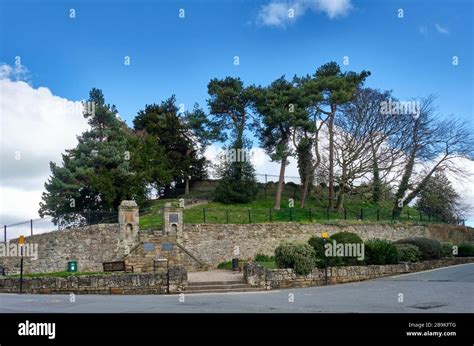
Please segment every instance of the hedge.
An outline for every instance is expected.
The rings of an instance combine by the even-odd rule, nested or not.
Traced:
[[[293,268],[296,274],[305,275],[311,272],[315,265],[315,253],[313,248],[307,244],[301,243],[296,243],[287,242],[283,243],[275,249],[275,259],[276,265],[280,268]]]

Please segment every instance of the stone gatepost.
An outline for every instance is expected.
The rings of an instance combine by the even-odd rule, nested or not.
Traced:
[[[138,236],[139,230],[139,208],[136,202],[132,200],[125,200],[120,203],[119,209],[119,215],[120,239],[120,246],[124,254],[129,254],[132,247],[137,244],[139,240]]]
[[[173,207],[168,203],[163,209],[163,215],[164,219],[163,228],[163,235],[174,236],[178,237],[176,238],[181,240],[183,233],[183,208],[179,208]]]

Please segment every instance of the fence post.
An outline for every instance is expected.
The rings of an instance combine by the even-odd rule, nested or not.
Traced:
[[[344,220],[347,220],[347,210],[348,209],[344,208]]]
[[[419,215],[420,221],[422,221],[422,213],[420,210]]]
[[[33,221],[34,220],[30,219],[30,226],[31,236],[33,236]]]
[[[309,220],[312,221],[312,217],[311,208],[309,208]]]
[[[4,240],[5,246],[7,242],[7,238],[5,237],[7,237],[6,233],[7,235],[7,227],[8,226],[4,225]]]
[[[272,208],[269,209],[269,214],[270,222],[272,222]]]
[[[267,174],[265,174],[265,181],[264,194],[265,198],[267,196],[267,192],[266,194],[267,190]]]
[[[377,209],[377,221],[380,221],[380,209]]]
[[[361,208],[360,218],[362,221],[364,217],[363,212],[363,208]]]
[[[205,208],[203,208],[203,222],[206,223],[206,215]]]
[[[289,213],[290,221],[292,221],[292,208],[289,208]]]
[[[230,211],[226,210],[226,217],[227,225],[229,222],[229,212]]]
[[[250,224],[251,222],[251,210],[249,207],[248,212],[248,218]]]
[[[429,212],[428,217],[430,223],[431,220],[431,215]]]

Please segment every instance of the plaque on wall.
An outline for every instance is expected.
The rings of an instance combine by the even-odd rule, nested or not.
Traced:
[[[146,252],[150,252],[155,250],[155,244],[151,243],[144,243],[144,251]]]
[[[169,222],[172,223],[178,223],[179,221],[179,214],[175,213],[170,213],[169,216]]]
[[[160,248],[164,251],[172,251],[173,249],[173,243],[167,242],[163,243],[162,244],[162,248]]]

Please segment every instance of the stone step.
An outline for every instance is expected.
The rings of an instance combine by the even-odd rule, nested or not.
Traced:
[[[233,280],[229,281],[198,281],[190,282],[188,283],[188,287],[199,286],[203,286],[222,285],[227,285],[244,284],[248,284],[243,280]]]
[[[257,287],[249,287],[245,288],[220,288],[214,289],[200,290],[196,290],[191,288],[187,288],[183,293],[190,294],[190,293],[194,294],[199,293],[222,293],[243,292],[252,292],[265,291],[265,288]]]
[[[209,285],[196,285],[188,286],[189,289],[193,291],[195,290],[198,291],[206,290],[225,289],[240,289],[251,288],[253,287],[245,283],[238,283],[236,284],[229,284],[221,285],[217,284]]]

